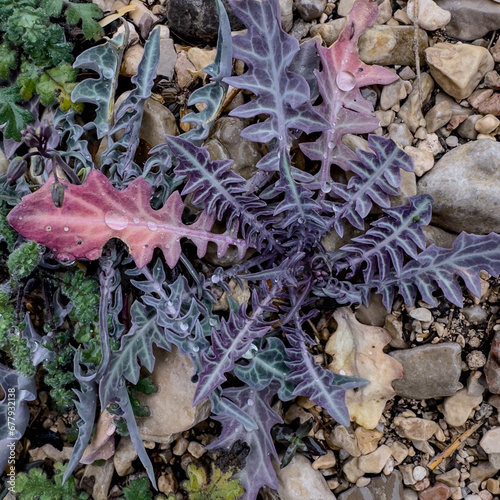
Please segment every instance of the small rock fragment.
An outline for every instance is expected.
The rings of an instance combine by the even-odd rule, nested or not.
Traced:
[[[432,0],[418,0],[418,26],[423,29],[431,31],[444,28],[451,20],[451,16],[450,12],[441,8]],[[415,0],[409,0],[407,6],[407,15],[412,23],[415,19],[414,15],[416,3]]]

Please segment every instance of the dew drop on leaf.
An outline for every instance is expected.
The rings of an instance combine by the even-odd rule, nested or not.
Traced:
[[[180,325],[180,329],[183,331],[187,331],[188,329],[189,328],[187,323],[181,322]]]
[[[249,399],[247,401],[247,405],[249,406],[253,406],[254,403],[253,400]]]
[[[140,222],[139,218],[135,217],[134,217],[133,221],[136,225],[137,224]]]
[[[173,305],[173,303],[170,299],[167,303],[168,308],[169,307],[172,307]]]
[[[153,222],[151,222],[151,221],[147,223],[148,228],[152,231],[156,231],[158,228],[157,224]]]
[[[219,276],[215,275],[212,275],[211,279],[212,283],[216,284],[219,283],[220,279]]]
[[[45,227],[46,231],[51,231],[51,229],[52,229],[50,225],[49,225]]]
[[[215,327],[217,324],[217,320],[214,318],[210,318],[209,321],[209,325],[213,327]]]
[[[298,223],[300,224],[304,224],[305,221],[304,218],[298,218]]]
[[[67,226],[66,226],[63,228],[65,232],[69,231],[69,227]]]
[[[117,230],[121,230],[125,229],[128,225],[128,220],[126,216],[122,213],[112,210],[105,213],[105,221],[106,225],[112,229]]]
[[[199,347],[195,345],[192,347],[192,351],[194,352],[198,352],[199,351]]]
[[[336,78],[336,82],[339,89],[343,91],[347,91],[351,90],[355,87],[356,83],[356,79],[355,75],[347,71],[340,71]]]
[[[329,183],[323,183],[321,187],[322,192],[326,194],[330,192],[332,188],[331,184]]]

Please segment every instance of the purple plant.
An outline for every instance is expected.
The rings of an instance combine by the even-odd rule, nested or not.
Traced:
[[[269,431],[282,419],[270,406],[277,397],[285,402],[304,395],[325,409],[335,421],[350,425],[344,391],[364,385],[367,381],[329,372],[315,362],[307,322],[325,308],[325,297],[330,297],[329,306],[368,304],[371,293],[380,293],[388,309],[398,293],[411,306],[419,295],[430,304],[436,304],[436,289],[457,306],[463,301],[459,276],[467,288],[478,296],[480,290],[479,271],[483,268],[496,277],[500,272],[500,235],[459,235],[452,249],[426,247],[422,227],[430,222],[432,198],[423,195],[410,198],[408,206],[391,207],[389,196],[399,194],[400,170],[413,171],[412,160],[390,140],[373,134],[367,139],[370,151],[352,151],[341,141],[346,133],[368,134],[379,126],[371,104],[361,96],[361,86],[392,83],[396,76],[384,68],[362,64],[357,53],[357,39],[377,17],[377,2],[357,0],[338,41],[331,48],[316,47],[322,67],[311,80],[312,44],[302,47],[281,29],[277,0],[231,0],[233,11],[247,27],[246,34],[233,37],[220,3],[221,24],[216,62],[210,66],[211,86],[199,90],[191,103],[205,102],[205,111],[186,120],[199,126],[181,137],[169,137],[155,149],[143,168],[134,161],[143,106],[150,92],[158,57],[158,30],[151,33],[132,93],[112,119],[113,86],[117,77],[108,68],[118,68],[123,44],[110,42],[78,56],[76,65],[97,69],[98,79],[79,83],[73,94],[73,100],[97,104],[96,120],[86,126],[109,140],[101,162],[109,176],[93,168],[81,186],[59,179],[65,194],[60,208],[53,204],[50,182],[21,200],[8,216],[9,223],[23,236],[46,246],[58,260],[98,259],[101,290],[98,327],[103,357],[98,367],[86,367],[80,351],[75,356],[80,434],[66,476],[72,472],[90,438],[98,397],[102,409],[116,403],[153,484],[153,468],[140,439],[126,384],[138,381],[139,366],[154,369],[153,344],[168,351],[174,344],[193,361],[198,384],[194,404],[209,397],[215,418],[222,423],[223,433],[209,447],[229,450],[238,439],[249,446],[246,466],[237,474],[245,490],[244,499],[254,500],[263,484],[276,489],[277,479],[270,459],[278,457]],[[268,148],[249,181],[232,171],[230,161],[213,161],[202,144],[230,85],[254,95],[229,114],[253,121],[241,135]],[[61,156],[71,157],[78,174],[88,170],[89,155],[83,129],[76,124],[71,111],[56,120],[69,148]],[[213,313],[214,292],[220,287],[229,292],[229,278],[250,284],[251,300],[238,306],[230,297],[230,312],[220,315]],[[232,247],[240,257],[239,264],[216,269],[205,261],[203,274],[188,257],[193,242],[201,259],[209,242],[217,246],[219,258]],[[342,236],[345,223],[365,232],[335,252],[326,254],[320,239],[333,230]],[[128,303],[122,301],[119,266],[134,277]],[[311,159],[309,172],[292,164],[299,137],[301,150]],[[183,220],[185,194],[200,211],[195,222]],[[231,76],[232,56],[245,62],[248,70],[240,76]],[[340,169],[351,173],[347,184],[334,181],[333,171]],[[107,243],[113,237],[126,243],[131,258],[123,259],[115,241]],[[317,106],[308,82],[317,86],[322,102]],[[376,205],[385,213],[366,227]],[[226,227],[222,235],[213,228],[214,220]],[[155,247],[164,253],[151,266]],[[115,144],[111,136],[119,129],[125,132]],[[1,381],[15,376],[4,368]],[[18,407],[25,413],[27,396]],[[309,55],[308,65],[296,63]]]

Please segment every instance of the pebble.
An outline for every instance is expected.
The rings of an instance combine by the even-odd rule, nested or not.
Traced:
[[[431,31],[444,28],[451,20],[451,16],[450,12],[441,8],[432,0],[418,0],[418,26],[423,29]],[[415,4],[415,0],[409,0],[407,6],[406,12],[411,22],[414,22]]]
[[[322,474],[318,470],[314,470],[308,459],[298,452],[284,469],[280,469],[278,464],[274,461],[273,462],[278,479],[278,490],[279,498],[286,500],[302,500],[306,498],[312,500],[335,500],[335,498]]]
[[[412,48],[413,40],[413,26],[391,26],[385,25],[369,28],[360,38],[358,47],[361,60],[367,64],[392,65],[415,66],[414,53]],[[425,31],[419,29],[419,54],[422,58],[424,51],[428,46],[428,36]]]
[[[427,475],[427,471],[424,467],[420,466],[415,466],[412,473],[414,481],[419,481],[423,480],[426,476]]]
[[[408,93],[407,90],[409,84],[401,79],[399,79],[394,82],[390,84],[383,87],[380,98],[380,108],[383,110],[388,110],[398,105],[400,101],[406,98]],[[399,112],[399,108],[394,110]]]
[[[378,444],[384,433],[376,429],[368,430],[361,426],[358,426],[355,431],[355,434],[360,452],[363,455],[369,454],[377,449]]]
[[[204,455],[206,451],[206,449],[199,443],[195,441],[190,441],[187,450],[193,457],[197,459]]]
[[[171,492],[175,494],[178,488],[178,483],[173,473],[169,472],[161,475],[158,479],[158,490],[168,496]]]
[[[86,465],[83,476],[85,478],[89,478],[93,477],[94,479],[92,494],[92,498],[95,500],[108,500],[108,493],[114,473],[114,468],[112,460],[107,460],[101,465]]]
[[[482,352],[477,350],[473,350],[468,354],[466,358],[467,364],[470,370],[476,370],[483,367],[486,363],[486,356]]]
[[[419,90],[417,85],[415,85],[412,91],[398,113],[398,117],[406,124],[411,132],[415,133],[419,127],[425,126],[425,121],[420,104]],[[422,103],[425,104],[430,97],[433,89],[434,89],[434,81],[430,75],[424,72],[421,76]]]
[[[489,454],[500,453],[500,427],[494,427],[486,432],[482,438],[480,442],[480,446],[482,447],[485,452]]]
[[[446,485],[438,482],[433,486],[419,492],[419,500],[447,500],[451,495],[451,489]]]
[[[458,487],[460,480],[460,471],[456,468],[454,468],[442,474],[436,475],[436,480],[450,487]]]
[[[469,322],[479,324],[486,322],[488,318],[488,312],[484,308],[479,305],[476,305],[471,307],[463,308],[461,312]]]
[[[326,435],[326,440],[329,446],[345,450],[349,455],[355,457],[359,457],[361,454],[357,441],[356,436],[351,434],[346,427],[341,425],[337,425],[334,429],[332,433]]]
[[[465,99],[472,93],[486,73],[494,69],[494,64],[493,58],[486,48],[469,44],[455,44],[439,42],[425,50],[426,59],[430,69],[431,74],[440,87],[451,96],[460,99]]]
[[[431,322],[433,318],[431,313],[429,309],[423,308],[415,308],[409,312],[410,317],[419,321],[424,322]]]
[[[358,466],[363,472],[368,473],[373,473],[375,474],[380,473],[391,456],[392,455],[391,448],[385,445],[381,445],[381,446],[371,453],[359,457],[358,462]]]
[[[499,495],[500,493],[500,480],[491,478],[488,478],[486,486],[488,491],[494,495]]]
[[[334,455],[332,450],[328,450],[326,454],[321,456],[315,460],[312,464],[312,468],[316,470],[319,469],[327,469],[335,466],[336,464],[336,459]]]
[[[132,462],[136,459],[138,455],[136,451],[135,447],[131,440],[129,436],[122,436],[114,454],[113,459],[113,463],[116,471],[119,476],[123,477],[133,472]]]
[[[465,120],[459,125],[457,131],[459,135],[465,139],[473,140],[477,139],[478,133],[475,127],[477,121],[482,118],[482,115],[478,114],[475,115],[465,116]]]
[[[150,395],[137,394],[140,403],[147,406],[150,410],[150,416],[140,419],[139,430],[142,439],[162,443],[170,443],[172,434],[185,431],[207,418],[210,414],[210,402],[206,400],[193,407],[192,403],[196,384],[191,381],[193,366],[188,356],[184,356],[174,347],[171,352],[155,348],[154,353],[156,360],[152,378],[152,382],[158,387],[158,391]]]
[[[403,365],[404,375],[402,379],[393,381],[393,386],[397,395],[411,399],[426,399],[453,395],[461,386],[459,380],[461,373],[461,349],[458,344],[450,342],[436,344],[429,344],[408,349],[391,352],[390,355],[394,357]]]
[[[283,30],[287,32],[290,31],[293,25],[293,0],[279,0],[279,4],[281,16],[281,22]]]
[[[345,18],[336,18],[338,19],[331,20],[326,23],[313,25],[310,30],[311,37],[314,37],[319,34],[325,43],[327,47],[334,43],[339,37],[342,30],[343,30],[346,21]]]
[[[500,125],[500,120],[495,116],[491,114],[487,114],[487,115],[479,119],[475,124],[475,128],[478,133],[486,134],[490,134],[497,130]]]
[[[131,77],[137,74],[138,67],[141,60],[143,56],[144,48],[139,42],[126,50],[123,56],[123,61],[121,66],[120,73],[123,76]]]
[[[435,165],[431,171],[418,182],[418,192],[432,195],[434,199],[433,210],[433,222],[443,228],[456,232],[464,231],[479,234],[488,234],[492,232],[500,232],[500,211],[493,209],[495,200],[499,198],[500,172],[500,144],[493,141],[477,140],[457,147],[443,156]]]
[[[448,123],[452,116],[452,110],[450,104],[446,101],[442,101],[434,106],[426,113],[425,118],[426,124],[426,128],[429,133],[432,133],[444,126]]]
[[[340,16],[345,17],[348,15],[352,8],[355,0],[340,0],[337,6],[337,14]]]
[[[433,421],[415,417],[405,418],[399,416],[394,418],[394,425],[399,435],[408,439],[418,441],[427,441],[440,429],[437,423]]]
[[[327,0],[296,0],[294,4],[297,11],[303,20],[307,21],[311,21],[321,16],[325,9],[327,4]]]
[[[359,457],[353,457],[345,462],[342,468],[342,470],[347,480],[352,483],[356,483],[359,478],[364,476],[365,472],[359,468]]]
[[[338,500],[367,500],[371,499],[375,500],[390,499],[399,499],[403,498],[403,487],[402,478],[400,472],[395,469],[389,476],[383,475],[372,478],[368,485],[363,487],[358,486],[358,485],[343,492],[338,496]]]
[[[500,116],[500,93],[494,93],[492,96],[486,99],[481,103],[477,106],[478,111],[484,115],[491,114],[496,116]]]

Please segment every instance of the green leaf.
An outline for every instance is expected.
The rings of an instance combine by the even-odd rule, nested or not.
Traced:
[[[96,5],[92,3],[81,3],[68,2],[69,6],[66,11],[66,17],[69,24],[76,25],[81,19],[82,23],[82,27],[84,34],[87,39],[93,39],[97,41],[102,37],[104,33],[103,28],[95,21],[103,17],[103,11]]]
[[[11,69],[17,68],[17,54],[12,45],[4,41],[0,46],[0,79],[5,79],[9,77]]]
[[[231,480],[232,471],[223,472],[212,463],[212,472],[210,476],[210,480],[207,480],[207,475],[205,470],[201,467],[197,467],[192,463],[187,470],[188,480],[183,483],[183,487],[188,492],[190,500],[235,500],[241,497],[245,493],[239,481],[235,479]]]
[[[71,93],[76,86],[75,82],[78,71],[69,64],[64,64],[58,67],[50,69],[42,74],[36,87],[36,91],[40,96],[40,100],[43,105],[49,105],[55,99],[59,100],[62,111],[67,111],[72,107],[77,112],[81,112],[83,105],[80,103],[73,103],[71,99]]]
[[[12,138],[17,141],[21,141],[21,131],[25,128],[27,124],[34,121],[34,116],[27,110],[16,104],[21,101],[20,90],[19,86],[16,85],[4,88],[0,88],[0,125],[7,124],[3,131],[4,135],[4,138]]]
[[[40,3],[40,9],[44,11],[48,16],[59,17],[61,14],[63,6],[63,0],[42,0]]]
[[[32,97],[36,90],[36,86],[39,79],[39,68],[31,62],[24,60],[21,64],[21,71],[15,83],[20,86],[20,95],[24,100],[28,100]]]
[[[150,395],[157,392],[158,391],[158,387],[153,383],[151,378],[149,377],[141,377],[139,381],[133,388],[134,390],[143,394]]]
[[[130,482],[130,486],[128,488],[124,488],[123,492],[125,496],[125,500],[152,500],[152,494],[150,490],[148,478],[143,477]]]

